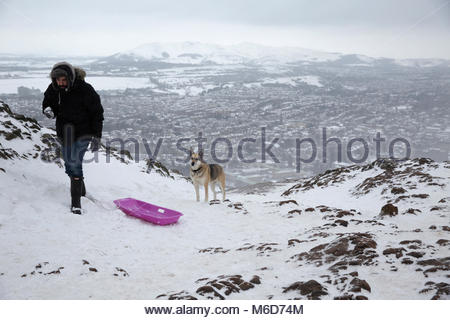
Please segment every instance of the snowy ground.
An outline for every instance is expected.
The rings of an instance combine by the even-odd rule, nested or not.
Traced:
[[[330,299],[352,295],[372,299],[430,299],[440,291],[440,299],[448,299],[448,245],[450,164],[422,164],[416,169],[433,177],[431,182],[420,175],[403,180],[394,178],[370,189],[367,194],[357,194],[359,184],[384,172],[379,166],[367,170],[353,169],[319,186],[317,183],[308,189],[295,183],[277,184],[264,190],[228,193],[226,202],[215,204],[196,202],[193,186],[183,178],[174,174],[174,180],[155,172],[145,173],[142,163],[123,163],[114,158],[107,164],[104,152],[97,154],[100,161],[84,165],[88,197],[81,200],[86,213],[80,216],[69,213],[69,180],[62,168],[33,157],[37,152],[36,145],[42,146],[41,135],[51,132],[47,129],[32,130],[29,125],[0,111],[0,131],[20,128],[23,138],[8,139],[0,133],[0,150],[14,149],[18,155],[10,159],[0,159],[0,253],[2,260],[0,267],[0,299],[143,299],[192,298],[265,299],[313,298]],[[158,226],[127,216],[114,206],[113,199],[132,197],[177,210],[184,214],[176,225]],[[392,193],[383,191],[387,184],[402,184],[410,198],[397,202],[399,214],[392,217],[379,217],[380,209],[387,201],[396,199]],[[400,248],[400,258],[390,253],[388,248]],[[409,208],[420,209],[421,213],[405,214]],[[401,168],[416,167],[414,161]],[[328,175],[316,180],[327,181]],[[411,195],[428,194],[425,198]],[[86,159],[96,156],[88,153]]]

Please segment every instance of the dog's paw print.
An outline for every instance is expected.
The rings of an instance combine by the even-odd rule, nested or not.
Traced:
[[[231,203],[227,205],[230,208],[237,210],[235,211],[243,214],[247,214],[248,212],[244,207],[242,203],[240,202],[234,202],[236,203]]]
[[[227,250],[222,247],[216,247],[218,248],[212,247],[208,247],[210,248],[207,248],[199,250],[199,253],[208,253],[212,254],[221,253],[226,253],[231,250]]]
[[[126,277],[130,276],[129,275],[127,271],[121,268],[117,267],[115,268],[117,272],[117,273],[112,274],[117,277],[121,275],[121,276]]]
[[[28,276],[40,275],[44,275],[61,274],[61,270],[65,269],[63,268],[65,267],[58,267],[58,268],[54,270],[49,269],[50,267],[46,267],[49,265],[49,262],[43,262],[36,265],[34,270],[28,274],[22,274],[21,277],[24,278]],[[50,270],[47,272],[45,272],[46,268]]]

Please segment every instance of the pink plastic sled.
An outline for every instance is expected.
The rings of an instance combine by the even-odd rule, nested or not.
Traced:
[[[158,206],[135,199],[131,198],[125,198],[112,201],[117,205],[117,207],[121,210],[128,215],[133,216],[158,225],[166,225],[176,223],[183,214],[177,211]]]

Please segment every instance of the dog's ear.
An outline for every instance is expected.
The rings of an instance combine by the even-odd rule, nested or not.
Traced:
[[[191,148],[190,146],[189,154],[190,158],[192,156],[193,152],[192,146]]]
[[[200,150],[199,152],[199,156],[202,161],[203,159],[203,150]]]

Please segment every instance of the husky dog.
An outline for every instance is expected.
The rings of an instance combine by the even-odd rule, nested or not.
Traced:
[[[214,195],[214,200],[216,200],[216,184],[218,181],[222,194],[222,201],[225,201],[225,174],[222,166],[215,164],[207,164],[203,159],[203,151],[196,153],[193,152],[192,147],[190,150],[190,176],[193,182],[195,188],[196,196],[196,201],[200,201],[199,190],[199,186],[202,185],[205,191],[205,202],[208,202],[208,185],[211,184],[211,189]]]

